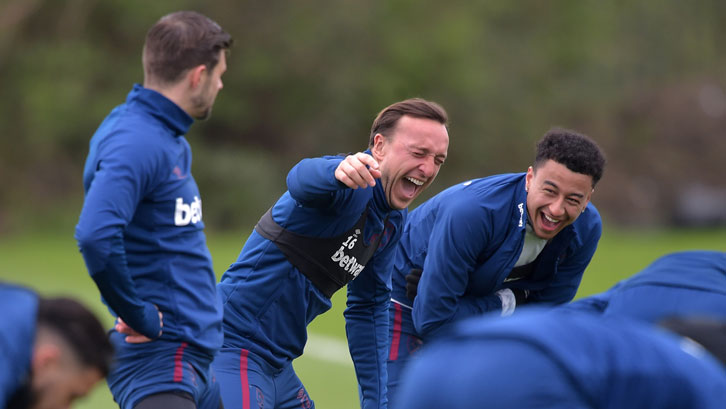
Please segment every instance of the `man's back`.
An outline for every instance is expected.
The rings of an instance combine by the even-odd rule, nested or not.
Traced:
[[[607,291],[578,300],[563,307],[569,310],[582,310],[600,313],[607,316],[622,316],[655,323],[663,319],[675,316],[726,318],[726,253],[717,251],[684,251],[665,255],[656,260],[644,269],[631,277],[618,283]]]
[[[491,317],[477,318],[460,323],[449,336],[424,350],[405,372],[398,408],[456,407],[461,409],[482,407],[505,408],[535,407],[540,408],[721,408],[726,399],[726,373],[723,366],[704,350],[694,343],[652,327],[621,319],[598,319],[590,314],[537,310],[531,310],[503,319]]]

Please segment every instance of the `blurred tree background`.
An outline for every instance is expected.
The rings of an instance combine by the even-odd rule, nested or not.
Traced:
[[[427,197],[458,181],[496,173],[525,171],[532,161],[535,141],[552,126],[568,127],[591,135],[606,150],[609,164],[593,198],[608,223],[631,226],[726,225],[726,47],[726,2],[715,0],[685,2],[673,0],[613,1],[583,0],[528,1],[312,0],[303,1],[39,0],[0,0],[0,233],[5,236],[34,230],[65,229],[70,236],[82,203],[82,170],[90,137],[104,116],[123,101],[133,82],[142,82],[141,51],[146,30],[162,15],[174,10],[195,9],[218,21],[236,39],[211,120],[194,125],[188,135],[194,154],[193,171],[203,194],[205,223],[213,229],[249,232],[260,215],[285,190],[284,175],[302,157],[361,150],[366,146],[371,122],[380,109],[397,100],[417,96],[441,103],[451,115],[449,159]]]

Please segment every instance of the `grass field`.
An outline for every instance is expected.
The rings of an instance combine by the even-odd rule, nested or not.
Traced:
[[[112,320],[104,306],[100,303],[97,291],[85,268],[72,236],[73,229],[69,228],[65,233],[38,233],[16,237],[0,239],[0,279],[29,285],[47,295],[73,295],[94,309],[107,325],[111,326]],[[694,231],[625,231],[606,228],[596,254],[586,272],[577,297],[580,297],[605,290],[619,280],[639,271],[657,257],[670,252],[691,249],[726,250],[726,230]],[[352,365],[346,347],[342,313],[345,302],[344,290],[334,296],[332,310],[316,319],[309,328],[310,337],[305,355],[294,362],[294,366],[319,409],[342,409],[358,407],[357,388]],[[245,235],[219,234],[208,232],[209,247],[215,262],[215,271],[220,275],[237,256]],[[116,407],[104,383],[97,387],[90,396],[76,407],[86,409],[104,409]]]

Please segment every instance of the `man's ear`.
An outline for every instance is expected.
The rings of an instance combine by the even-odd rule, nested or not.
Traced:
[[[594,187],[586,196],[584,201],[582,205],[583,206],[583,210],[582,210],[584,213],[584,208],[588,205],[591,200],[592,195],[594,192]]]
[[[61,353],[59,346],[52,344],[45,343],[35,347],[32,358],[31,364],[32,370],[36,373],[44,368],[52,365],[59,361]]]
[[[191,69],[187,75],[188,80],[191,88],[196,89],[202,81],[203,77],[206,73],[207,69],[206,65],[202,64]]]
[[[387,139],[383,134],[377,133],[374,137],[374,141],[373,146],[371,149],[372,155],[376,160],[382,159],[385,154],[384,149]]]
[[[525,179],[526,181],[525,186],[525,190],[529,191],[530,185],[532,180],[534,176],[534,170],[532,166],[530,166],[527,171],[527,173]]]

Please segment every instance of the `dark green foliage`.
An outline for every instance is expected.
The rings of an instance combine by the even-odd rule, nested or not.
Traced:
[[[673,1],[615,2],[587,1],[521,2],[313,1],[177,1],[9,0],[0,4],[0,211],[0,232],[30,228],[42,213],[47,219],[76,217],[81,193],[81,172],[89,138],[106,113],[124,99],[133,82],[142,82],[141,49],[147,28],[162,15],[178,9],[197,9],[218,21],[235,39],[224,84],[210,121],[194,126],[188,136],[195,153],[194,171],[204,196],[205,221],[216,228],[248,229],[283,190],[286,170],[301,157],[360,150],[366,146],[370,124],[381,107],[416,95],[439,102],[450,112],[451,155],[428,195],[460,180],[502,172],[524,171],[533,159],[535,141],[553,125],[571,128],[592,136],[607,151],[608,165],[593,200],[614,223],[666,224],[680,219],[683,196],[692,185],[723,191],[726,117],[725,83],[726,54],[720,45],[726,33],[726,4],[715,0],[693,3]]]

